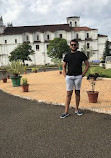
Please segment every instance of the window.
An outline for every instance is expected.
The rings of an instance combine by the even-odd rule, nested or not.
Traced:
[[[87,38],[89,38],[89,33],[87,33]]]
[[[37,35],[37,42],[39,39],[39,35]]]
[[[49,35],[47,35],[47,40],[49,40]]]
[[[7,43],[7,40],[5,40],[5,43]]]
[[[48,48],[49,44],[48,46],[47,44],[47,50]]]
[[[36,45],[36,50],[39,50],[39,45]]]
[[[87,49],[89,49],[90,45],[91,44],[87,43]]]
[[[15,43],[17,43],[17,39],[15,39]]]
[[[70,26],[72,27],[72,22],[70,22]]]
[[[77,22],[75,20],[75,27],[77,27]]]
[[[59,37],[62,38],[62,34],[59,34]]]
[[[88,60],[90,56],[90,52],[88,50],[87,54]]]
[[[26,35],[26,40],[29,41],[29,37],[27,36]]]
[[[76,36],[77,40],[79,37],[79,35],[77,33]]]

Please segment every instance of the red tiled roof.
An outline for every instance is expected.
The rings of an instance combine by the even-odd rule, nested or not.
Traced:
[[[26,26],[12,27],[8,27],[5,29],[3,34],[6,35],[12,35],[26,33],[26,32],[30,33],[37,32],[41,32],[43,33],[47,31],[54,32],[60,30],[64,30],[68,32],[71,31],[79,32],[80,31],[88,31],[95,30],[97,29],[92,29],[88,27],[70,27],[69,24],[57,24],[55,25],[46,25],[30,26]],[[98,37],[107,37],[106,35],[102,35],[98,34]]]
[[[107,37],[107,35],[104,35],[98,34],[98,37]]]
[[[61,30],[70,31],[71,27],[70,28],[69,24],[60,24],[56,25],[47,25],[33,26],[27,26],[13,27],[7,27],[4,32],[3,34],[6,35],[19,34],[27,32],[31,33],[36,32],[46,32],[47,31],[54,32],[58,30]]]
[[[83,31],[89,31],[94,30],[88,27],[73,27],[72,30],[76,32]]]

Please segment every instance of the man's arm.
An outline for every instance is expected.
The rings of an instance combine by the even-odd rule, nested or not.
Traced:
[[[82,77],[84,77],[90,66],[89,62],[87,61],[89,60],[85,60],[84,62],[85,64],[85,68],[83,74],[82,72]]]
[[[67,63],[65,62],[63,62],[63,72],[64,78],[66,75],[66,69]]]

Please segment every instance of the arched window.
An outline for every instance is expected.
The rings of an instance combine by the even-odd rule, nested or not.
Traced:
[[[89,33],[87,33],[87,38],[89,38]]]
[[[77,33],[76,36],[77,40],[79,37],[79,35]]]
[[[59,34],[59,37],[62,38],[62,34]]]
[[[36,50],[39,50],[39,45],[36,45]]]
[[[29,36],[27,34],[26,39],[26,41],[29,41]]]
[[[70,26],[72,27],[72,22],[70,22]]]
[[[87,49],[91,48],[90,47],[90,43],[87,43]]]
[[[75,20],[75,27],[77,27],[77,22]]]
[[[39,39],[39,35],[37,35],[37,42]]]
[[[50,38],[48,34],[47,36],[47,40],[51,39]]]

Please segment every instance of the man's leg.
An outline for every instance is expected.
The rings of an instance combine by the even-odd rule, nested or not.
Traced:
[[[80,101],[80,90],[75,90],[75,98],[76,102],[75,111],[78,111],[78,109]]]
[[[67,93],[65,103],[65,112],[67,115],[68,112],[71,99],[73,91],[67,91]]]
[[[67,93],[65,103],[65,113],[63,113],[60,117],[60,118],[64,118],[68,116],[69,116],[68,112],[71,99],[71,98],[73,91],[73,87],[74,83],[71,76],[66,76],[65,80],[66,78],[66,85]]]
[[[80,96],[80,91],[82,79],[82,75],[78,75],[80,76],[76,76],[75,83],[75,100],[76,100],[75,113],[78,115],[82,115],[82,114],[79,110]]]

